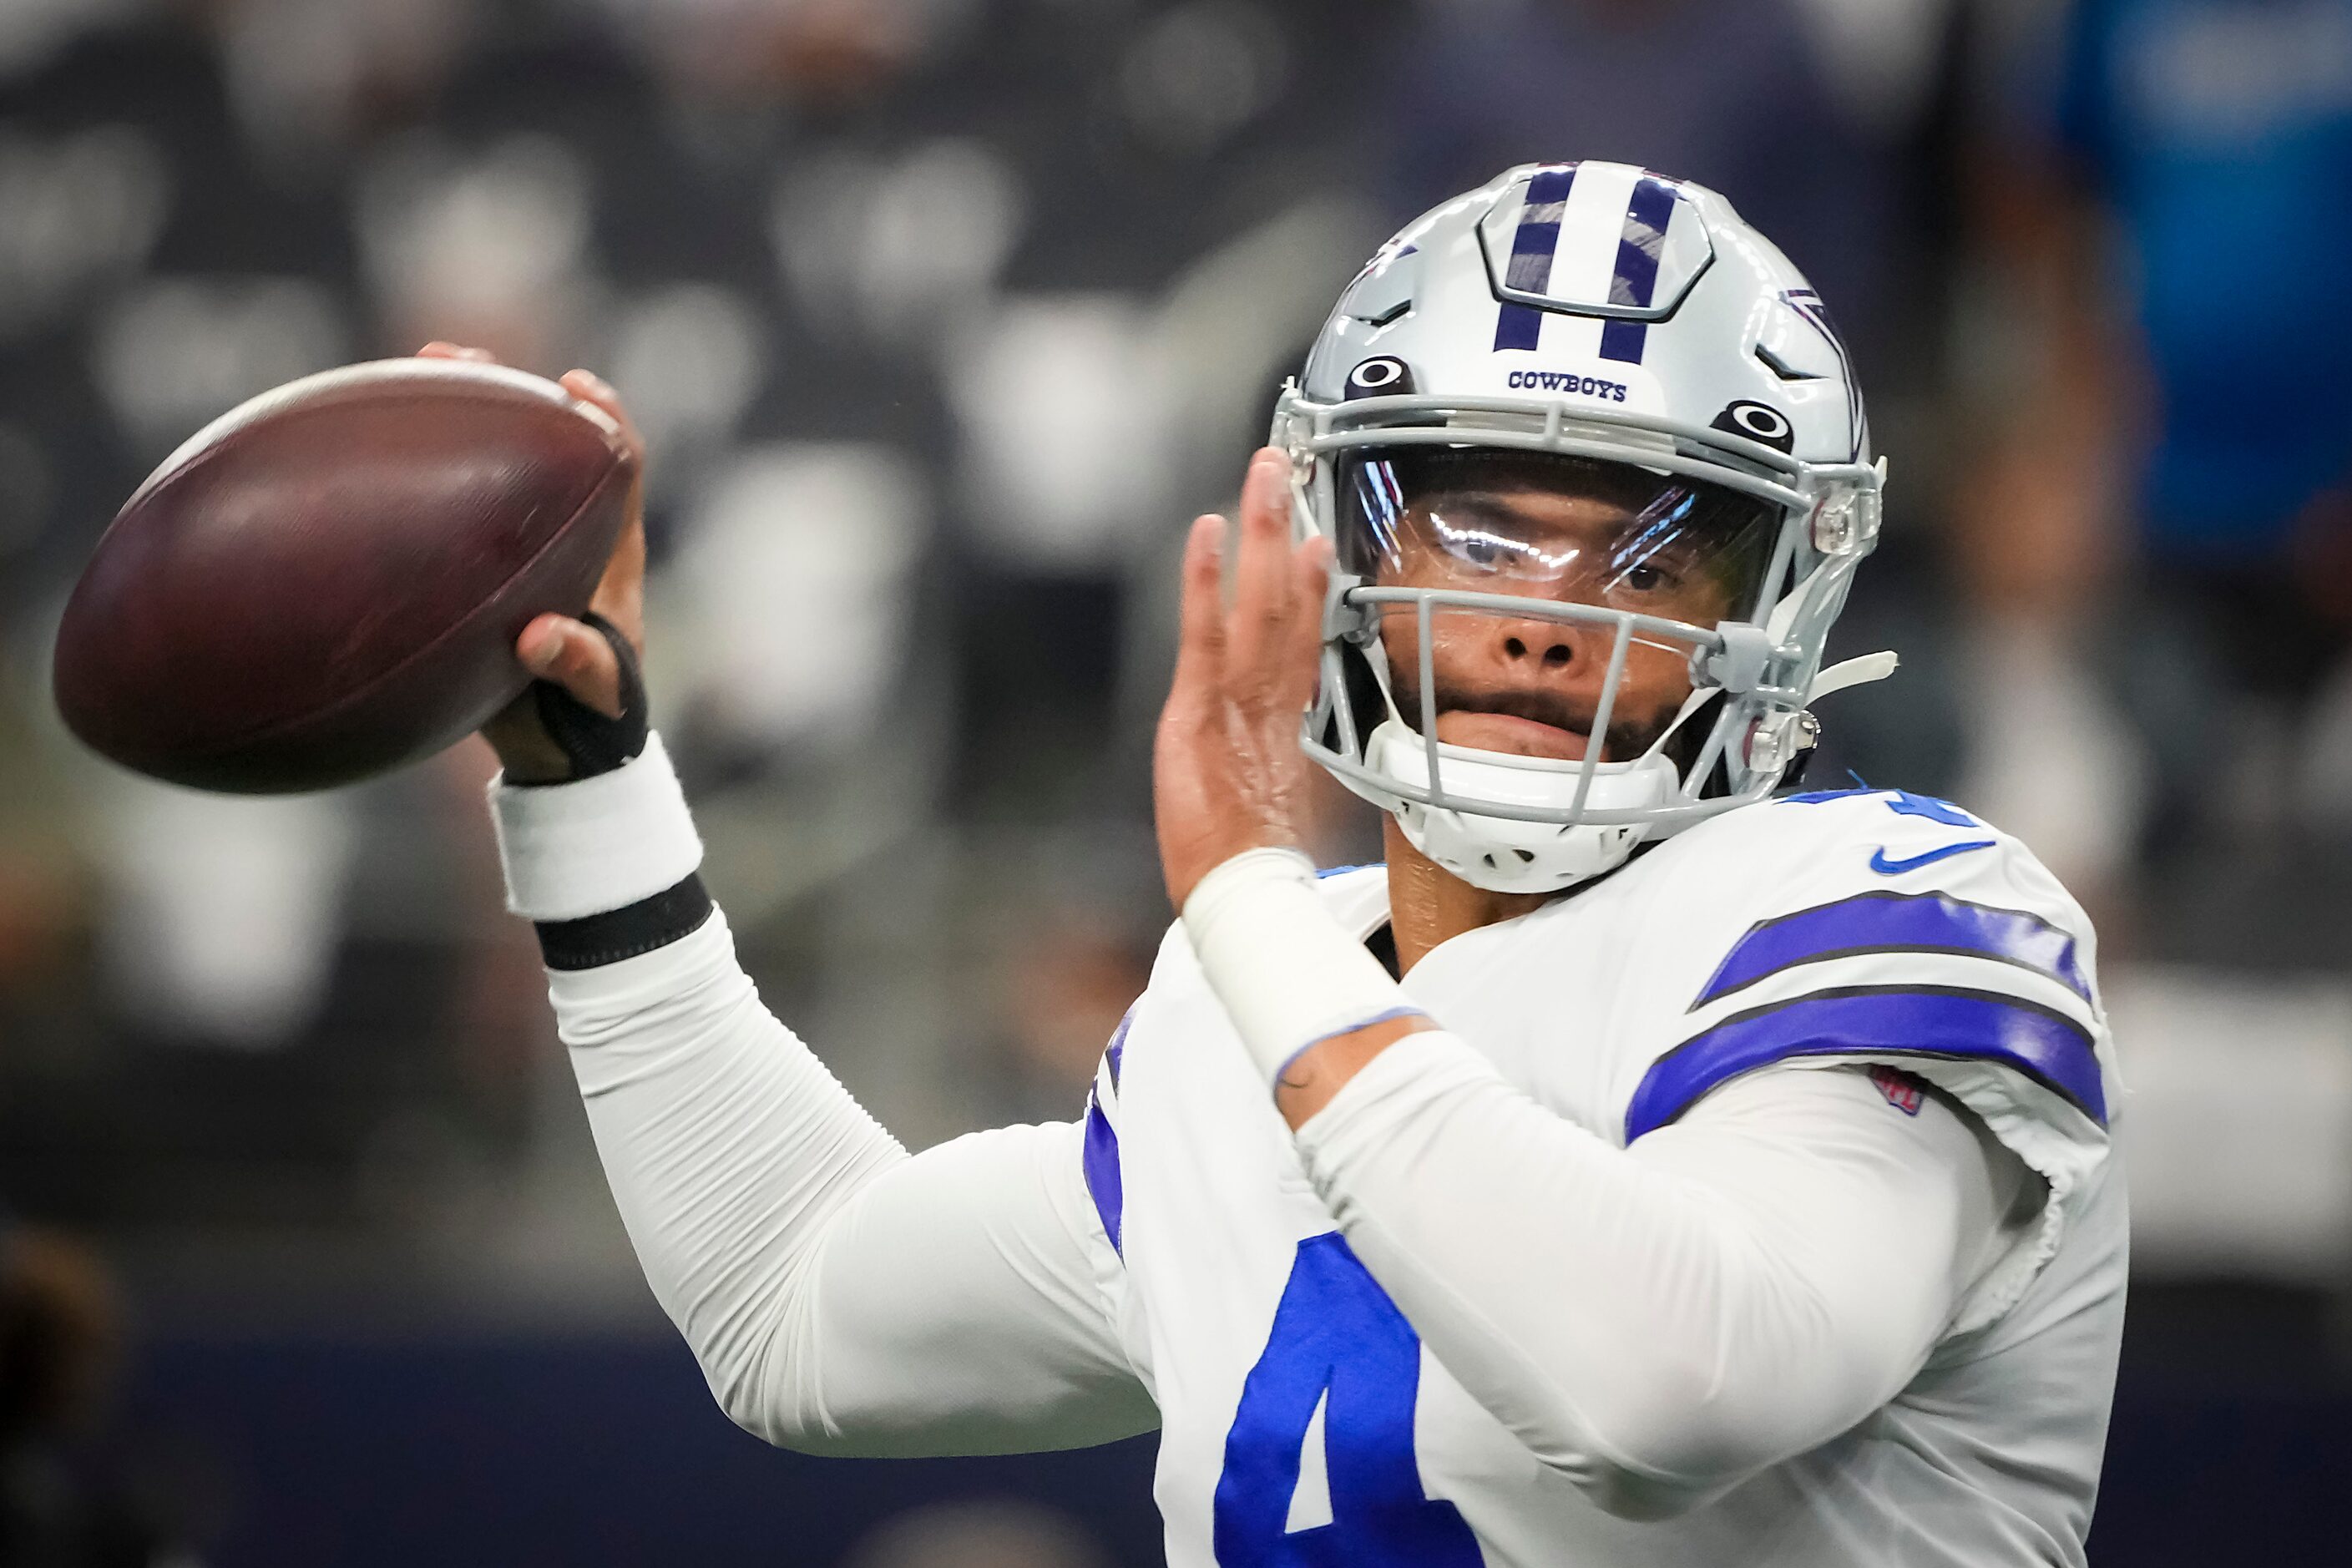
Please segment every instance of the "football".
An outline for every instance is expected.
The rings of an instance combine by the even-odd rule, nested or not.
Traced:
[[[614,420],[551,381],[507,368],[454,360],[401,359],[352,365],[295,381],[238,406],[192,437],[138,488],[104,534],[68,602],[55,645],[54,691],[64,721],[87,744],[126,767],[167,782],[243,795],[310,791],[361,780],[440,751],[478,726],[528,683],[511,650],[520,630],[540,613],[583,611],[627,517],[638,463]]]

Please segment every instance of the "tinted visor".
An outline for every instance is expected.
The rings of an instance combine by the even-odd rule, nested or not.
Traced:
[[[1505,594],[1632,611],[1705,626],[1753,615],[1772,555],[1781,514],[1771,503],[1702,481],[1597,459],[1476,447],[1367,448],[1346,457],[1339,470],[1339,557],[1344,569],[1378,585]]]

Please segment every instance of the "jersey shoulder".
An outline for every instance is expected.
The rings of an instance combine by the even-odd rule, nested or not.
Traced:
[[[1654,890],[1677,898],[1700,890],[1713,902],[1760,921],[1808,906],[1864,897],[1892,907],[1921,896],[1982,903],[2024,912],[2087,943],[2092,930],[2081,908],[2025,844],[1952,803],[1904,791],[1855,789],[1789,795],[1729,812],[1672,839],[1658,849]]]
[[[1933,1085],[1964,1106],[2046,1182],[2052,1198],[2038,1233],[1963,1315],[1979,1324],[2005,1310],[2052,1253],[2108,1152],[2108,1123],[2121,1087],[2095,975],[2095,933],[2078,904],[2023,843],[1950,803],[1891,789],[1796,794],[1729,812],[1661,846],[1646,898],[1644,930],[1690,933],[1675,994],[1658,1000],[1677,1015],[1628,1085],[1621,1128],[1627,1143],[1675,1121],[1716,1088],[1755,1071],[1780,1067],[1887,1067]]]
[[[2113,1062],[2095,975],[2095,935],[2080,907],[2022,843],[1953,805],[1897,790],[1793,795],[1733,811],[1673,839],[1647,858],[1643,928],[1679,952],[1676,994],[1659,1000],[1680,1013],[1625,1109],[1628,1140],[1671,1121],[1714,1087],[1745,1072],[1784,1062],[1862,1061],[1901,1067],[1938,1081],[2014,1084],[2020,1104],[2084,1132],[2104,1129],[2115,1093]]]

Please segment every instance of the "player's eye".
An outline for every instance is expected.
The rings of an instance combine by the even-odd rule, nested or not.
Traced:
[[[1514,552],[1506,542],[1487,535],[1470,534],[1458,537],[1453,552],[1460,559],[1483,569],[1492,570],[1507,565]]]
[[[1445,556],[1479,573],[1546,580],[1557,577],[1571,566],[1578,552],[1572,543],[1555,550],[1517,535],[1512,528],[1473,503],[1455,503],[1441,512],[1433,510],[1427,516],[1428,529]]]

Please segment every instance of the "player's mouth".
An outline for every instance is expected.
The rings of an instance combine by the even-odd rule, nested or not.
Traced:
[[[1571,705],[1547,692],[1500,692],[1475,697],[1464,696],[1448,703],[1437,720],[1437,736],[1440,742],[1507,755],[1571,761],[1584,759],[1589,740],[1590,716],[1574,711]]]

